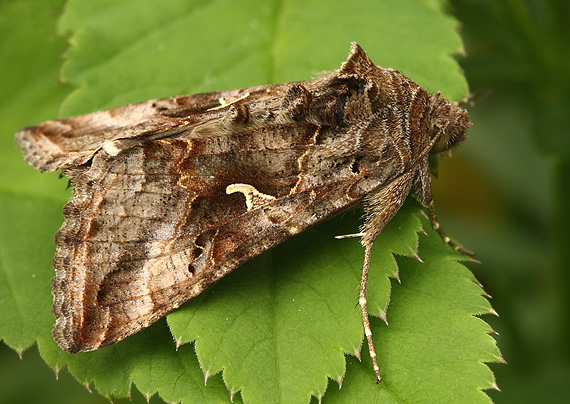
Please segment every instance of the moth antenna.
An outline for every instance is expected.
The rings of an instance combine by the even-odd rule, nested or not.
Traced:
[[[479,98],[480,96],[480,94],[478,93],[472,92],[464,98],[460,100],[456,101],[455,100],[452,104],[455,106],[459,106],[469,104],[471,104],[473,100]]]
[[[367,301],[366,297],[367,293],[367,285],[371,252],[372,243],[367,243],[365,247],[365,253],[361,283],[359,303],[361,307],[364,327],[364,332],[368,343],[369,353],[373,363],[373,368],[376,375],[376,383],[380,383],[381,379],[380,373],[375,350],[373,343],[372,334],[367,307]]]
[[[431,222],[433,227],[438,233],[442,240],[452,248],[462,254],[471,257],[475,261],[475,253],[458,245],[449,238],[445,232],[441,228],[436,216],[433,199],[431,200],[428,207],[429,211],[429,218]]]
[[[484,100],[490,95],[492,94],[492,91],[486,90],[477,90],[479,91],[472,92],[464,98],[460,100],[452,102],[453,106],[458,106],[460,107],[464,105],[474,105],[476,101],[477,102],[479,103]]]

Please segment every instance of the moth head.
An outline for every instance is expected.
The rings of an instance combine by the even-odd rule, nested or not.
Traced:
[[[437,139],[430,153],[434,154],[451,149],[460,143],[466,138],[468,129],[472,123],[466,110],[450,103],[448,99],[441,97],[439,93],[432,97],[434,100],[432,112],[432,123],[433,121],[432,138],[437,136]]]

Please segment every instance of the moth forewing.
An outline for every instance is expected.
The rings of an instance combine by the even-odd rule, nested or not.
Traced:
[[[376,66],[358,45],[353,43],[348,59],[334,72],[313,80],[154,100],[23,129],[15,135],[27,162],[41,171],[53,171],[63,167],[74,185],[74,198],[64,208],[65,221],[58,233],[53,285],[55,324],[53,334],[60,347],[71,352],[90,351],[121,340],[148,326],[199,293],[244,262],[318,222],[364,200],[367,215],[360,234],[365,251],[360,298],[364,328],[378,381],[380,376],[368,319],[366,292],[371,248],[374,240],[399,209],[412,189],[430,212],[433,224],[447,243],[461,251],[438,227],[433,206],[428,162],[430,154],[449,149],[463,140],[470,123],[467,113],[439,95],[432,96],[407,77],[394,70]]]

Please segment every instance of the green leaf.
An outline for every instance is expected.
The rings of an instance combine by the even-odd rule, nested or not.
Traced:
[[[58,76],[61,66],[61,54],[67,49],[65,38],[56,36],[54,31],[56,19],[64,1],[25,0],[25,1],[0,2],[0,69],[4,78],[0,82],[0,159],[0,191],[22,195],[26,193],[65,201],[68,195],[62,194],[61,186],[56,186],[39,173],[25,164],[15,144],[13,134],[21,127],[54,118],[70,87],[58,84]]]
[[[308,402],[310,395],[322,396],[327,388],[327,376],[341,383],[345,370],[345,353],[358,356],[363,335],[362,322],[358,300],[363,250],[357,239],[334,240],[331,235],[354,232],[359,222],[357,215],[347,214],[341,219],[337,218],[293,238],[247,264],[168,317],[170,327],[179,344],[196,340],[196,352],[205,374],[214,374],[224,369],[224,380],[230,391],[240,391],[245,402]],[[417,244],[416,232],[420,229],[417,206],[414,210],[406,208],[391,222],[375,247],[370,287],[377,291],[371,297],[371,311],[381,312],[385,310],[390,292],[388,277],[397,274],[397,268],[391,252],[415,253]]]
[[[62,221],[61,207],[69,195],[65,191],[65,183],[52,181],[57,175],[43,176],[25,164],[14,142],[13,133],[24,125],[43,120],[53,118],[68,88],[56,85],[61,62],[57,56],[64,51],[66,45],[64,40],[56,38],[54,34],[55,21],[61,6],[55,2],[49,5],[42,1],[25,1],[21,2],[1,2],[0,7],[0,70],[5,78],[0,81],[0,94],[4,95],[0,100],[0,337],[9,345],[20,352],[34,343],[37,337],[52,325],[53,320],[49,314],[49,308],[51,304],[50,279],[53,274],[51,260],[55,251],[53,235]]]
[[[87,2],[70,0],[58,27],[61,33],[74,32],[62,77],[66,81],[77,84],[77,90],[67,99],[63,109],[64,116],[91,112],[95,110],[160,97],[307,79],[319,71],[336,69],[345,60],[351,41],[359,42],[377,64],[399,69],[428,90],[438,91],[452,98],[463,98],[467,92],[467,85],[451,55],[462,51],[461,39],[455,31],[456,21],[419,0],[355,1],[348,6],[344,1],[315,2],[298,1],[284,2],[256,0],[240,1],[239,6],[230,0],[219,0],[210,2],[175,0],[167,2],[151,1],[139,7],[125,1],[103,0]]]
[[[383,380],[379,387],[370,383],[371,376],[369,359],[361,363],[350,357],[347,361],[347,376],[342,390],[331,389],[325,398],[327,403],[379,402],[386,403],[416,402],[427,403],[488,403],[492,401],[480,389],[496,388],[493,374],[483,362],[498,362],[501,358],[493,338],[488,335],[492,331],[489,326],[476,316],[490,312],[490,307],[473,275],[462,265],[455,261],[457,255],[441,241],[438,235],[426,222],[427,237],[421,237],[419,253],[424,262],[402,257],[398,258],[402,283],[394,286],[388,316],[389,326],[376,319],[371,320]]]
[[[61,219],[61,207],[68,196],[64,181],[55,181],[55,175],[41,177],[24,165],[14,146],[1,149],[5,171],[17,174],[1,178],[0,190],[1,222],[0,337],[20,352],[37,341],[43,359],[57,372],[66,366],[81,383],[94,386],[101,394],[120,397],[129,395],[132,382],[147,397],[156,393],[169,402],[227,402],[235,392],[246,402],[308,402],[312,396],[324,396],[329,378],[343,383],[343,396],[356,387],[358,394],[385,394],[386,390],[410,397],[441,396],[458,377],[448,369],[468,369],[453,392],[480,394],[479,389],[493,387],[492,375],[481,362],[501,359],[486,326],[472,315],[490,311],[468,271],[448,257],[442,266],[431,263],[431,247],[419,251],[425,262],[421,272],[409,269],[411,260],[398,260],[404,289],[414,285],[413,274],[425,272],[434,283],[392,294],[390,278],[400,273],[393,253],[410,256],[417,255],[417,233],[421,228],[417,204],[407,204],[374,244],[369,285],[369,312],[390,319],[390,327],[373,322],[384,382],[377,387],[366,352],[364,366],[344,359],[358,353],[364,336],[357,303],[363,252],[357,240],[335,240],[333,236],[357,231],[359,212],[348,213],[304,233],[248,263],[167,318],[173,336],[180,346],[178,351],[164,320],[120,343],[95,352],[73,355],[62,351],[51,338],[50,287],[53,235]],[[437,1],[420,0],[299,2],[233,1],[148,1],[142,6],[128,1],[104,0],[88,2],[68,1],[58,24],[58,32],[71,38],[60,79],[76,86],[61,108],[62,117],[158,97],[312,78],[316,71],[336,69],[346,57],[351,40],[359,42],[377,64],[397,68],[431,91],[441,90],[445,95],[459,99],[467,94],[467,85],[451,55],[462,50],[454,19],[443,14]],[[441,367],[418,366],[419,373],[401,363],[411,363],[426,342],[407,338],[406,327],[434,341],[444,341],[455,329],[473,336],[451,348],[431,350],[425,364],[440,360]],[[35,100],[44,100],[52,115],[22,115],[17,126],[53,117],[66,87],[55,90],[41,83],[33,88]],[[29,46],[29,54],[21,65],[36,65],[34,50],[44,49],[51,75],[23,70],[28,78],[52,77],[62,43],[46,48],[45,39]],[[453,318],[434,301],[420,300],[433,291],[468,290],[469,294],[456,296]],[[9,91],[23,95],[21,104],[1,106],[3,116],[32,109],[27,83],[22,82]],[[16,127],[3,128],[2,142],[11,142]],[[6,10],[16,16],[26,14],[21,10]],[[389,333],[402,333],[394,342]],[[10,32],[5,21],[2,32]],[[204,386],[204,373],[210,377]]]

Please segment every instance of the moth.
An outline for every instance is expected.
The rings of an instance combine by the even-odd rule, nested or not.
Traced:
[[[245,262],[312,225],[363,201],[367,217],[359,232],[350,236],[360,237],[365,251],[359,303],[370,353],[378,382],[380,377],[366,305],[366,287],[373,242],[412,192],[428,211],[432,223],[446,243],[467,255],[473,254],[450,241],[437,222],[432,199],[429,160],[431,156],[450,149],[464,140],[471,123],[467,112],[439,94],[432,95],[398,71],[375,65],[358,44],[353,42],[348,59],[336,71],[312,80],[153,100],[67,119],[51,121],[20,130],[15,136],[28,164],[43,172],[61,169],[74,186],[74,198],[62,208],[65,220],[56,235],[57,251],[54,258],[53,309],[56,319],[52,335],[61,348],[70,352],[90,351],[114,343],[140,331],[198,294]]]

